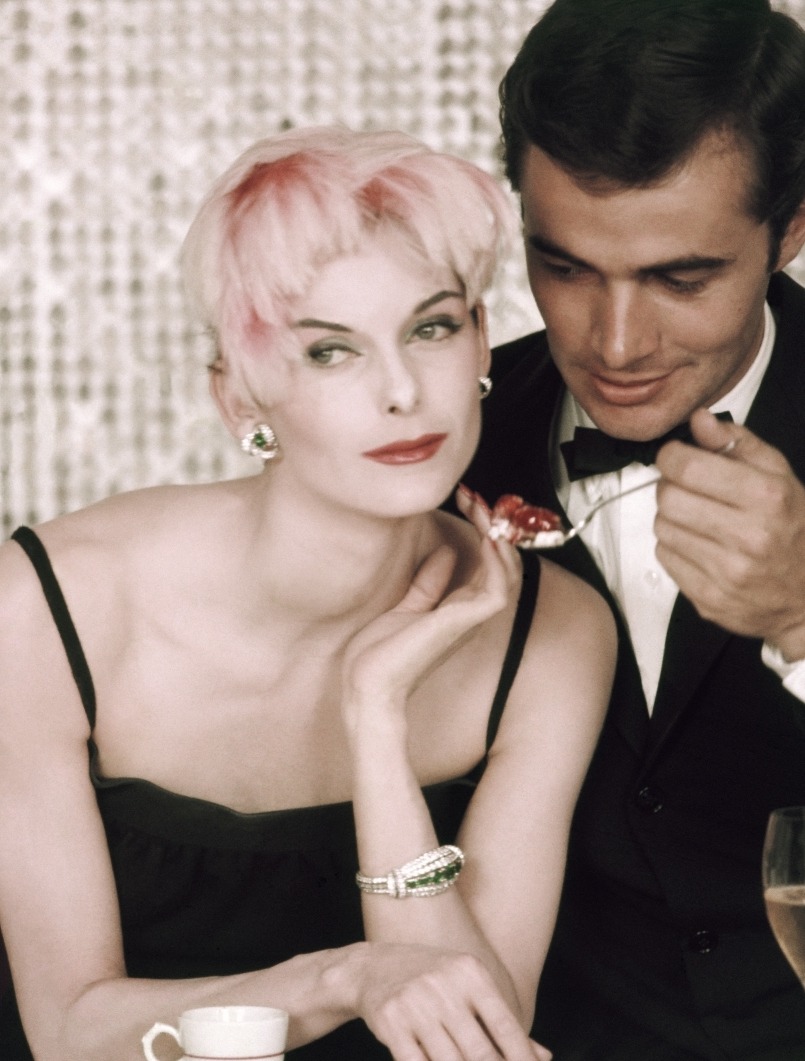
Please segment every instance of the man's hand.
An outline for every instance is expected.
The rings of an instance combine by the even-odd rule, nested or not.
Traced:
[[[662,448],[656,462],[663,477],[658,487],[657,558],[702,616],[740,635],[761,638],[780,650],[787,660],[805,659],[805,489],[782,454],[739,425],[720,422],[704,408],[691,417],[691,426],[698,448],[673,441]]]

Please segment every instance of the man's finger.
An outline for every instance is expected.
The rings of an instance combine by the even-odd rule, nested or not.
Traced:
[[[787,470],[787,462],[777,450],[765,443],[745,427],[734,423],[720,421],[708,410],[703,408],[695,411],[691,417],[690,424],[694,440],[700,448],[723,454],[763,471],[779,474]]]

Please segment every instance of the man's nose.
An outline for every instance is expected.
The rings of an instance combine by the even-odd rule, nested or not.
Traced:
[[[654,352],[658,344],[658,335],[653,311],[650,302],[637,284],[611,285],[597,293],[592,322],[592,344],[594,351],[608,367],[615,369],[626,368]]]

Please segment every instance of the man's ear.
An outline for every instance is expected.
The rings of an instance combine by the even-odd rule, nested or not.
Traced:
[[[805,244],[805,201],[803,201],[789,223],[783,236],[777,260],[773,271],[780,271],[792,262],[798,255]]]
[[[245,390],[244,384],[220,356],[210,367],[209,385],[210,393],[223,422],[231,436],[239,442],[244,436],[254,430],[256,424],[265,419],[265,415],[254,400]]]
[[[488,322],[488,316],[485,304],[482,300],[478,300],[472,311],[478,334],[479,348],[479,375],[486,375],[491,367],[491,350],[489,341]]]

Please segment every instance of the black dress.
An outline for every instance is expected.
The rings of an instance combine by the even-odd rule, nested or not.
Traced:
[[[89,741],[89,769],[107,836],[118,892],[128,975],[159,979],[231,974],[269,967],[301,953],[342,946],[363,939],[359,892],[354,882],[357,858],[352,806],[349,802],[258,813],[242,813],[205,800],[178,795],[140,778],[101,778],[97,768],[97,748]],[[65,648],[91,727],[95,720],[95,697],[86,660],[53,570],[41,542],[29,528],[19,528],[12,536],[27,552],[38,575]],[[369,1061],[391,1057],[360,1021],[354,1020],[315,1042],[292,1052],[299,1061]],[[486,749],[493,741],[511,684],[517,671],[535,603],[539,579],[536,567],[524,581],[499,684],[490,712]],[[453,842],[486,760],[465,776],[428,786],[423,789],[441,843]],[[0,1056],[5,1061],[30,1061],[11,992],[0,1011]]]

